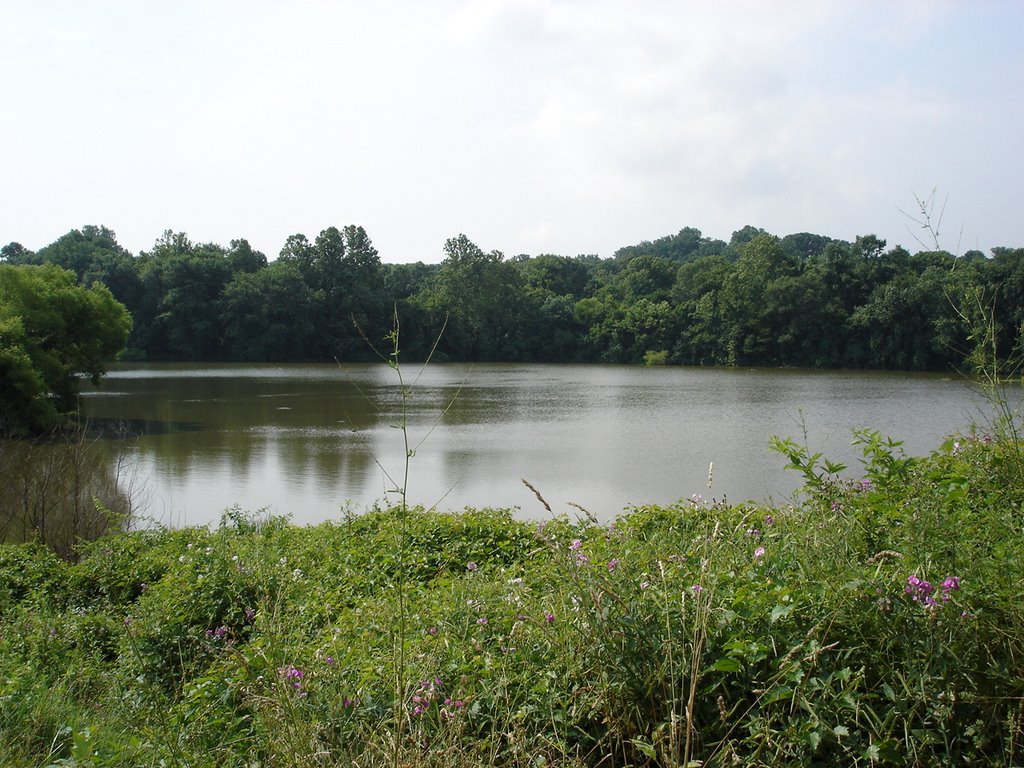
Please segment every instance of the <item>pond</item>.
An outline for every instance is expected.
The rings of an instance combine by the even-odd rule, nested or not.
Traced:
[[[985,400],[968,382],[948,376],[827,371],[576,365],[409,365],[402,370],[407,398],[395,371],[384,365],[116,365],[96,390],[84,387],[83,411],[100,425],[123,424],[136,436],[127,445],[137,487],[132,490],[150,519],[166,525],[214,523],[229,506],[291,516],[296,523],[314,523],[396,499],[395,488],[406,487],[410,503],[443,508],[518,507],[521,517],[540,518],[549,514],[523,480],[533,484],[557,514],[575,515],[580,507],[607,521],[631,505],[671,502],[697,494],[707,499],[786,501],[799,484],[799,477],[783,470],[785,459],[768,448],[770,436],[791,437],[850,465],[850,476],[859,475],[858,452],[850,445],[853,429],[872,428],[905,442],[907,453],[922,455],[937,447],[945,436],[985,420]],[[121,455],[127,443],[111,438]],[[406,478],[406,435],[410,454]]]

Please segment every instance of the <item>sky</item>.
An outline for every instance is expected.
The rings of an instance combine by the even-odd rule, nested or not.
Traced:
[[[805,0],[688,2],[681,0],[174,0],[0,0],[0,244],[16,241],[35,251],[83,224],[108,226],[131,253],[148,250],[166,229],[223,245],[242,237],[273,260],[289,235],[354,224],[364,227],[385,262],[441,261],[445,239],[463,233],[487,252],[611,256],[618,248],[694,228],[723,241],[748,223],[778,235],[807,231],[847,240],[869,232],[915,252],[931,239],[912,219],[929,197],[942,248],[954,252],[1024,243],[1024,0]]]

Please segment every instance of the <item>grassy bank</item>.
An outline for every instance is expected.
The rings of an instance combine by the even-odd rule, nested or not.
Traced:
[[[669,507],[638,507],[608,526],[559,518],[525,523],[503,509],[441,514],[395,507],[309,528],[232,512],[216,530],[147,531],[111,536],[83,546],[70,562],[37,545],[0,546],[0,765],[192,766],[444,766],[1019,765],[1024,763],[1024,489],[1019,443],[975,434],[951,440],[926,459],[911,460],[880,436],[865,432],[863,479],[841,481],[827,464],[788,442],[777,446],[808,483],[800,504],[787,507],[721,506],[695,498]]]

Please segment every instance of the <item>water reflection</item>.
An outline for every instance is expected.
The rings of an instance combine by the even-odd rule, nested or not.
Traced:
[[[115,440],[100,441],[90,430],[50,435],[30,439],[0,440],[0,542],[19,543],[38,540],[65,556],[70,555],[78,541],[94,539],[113,529],[132,526],[136,512],[145,505],[145,489],[127,457],[131,437],[126,433],[106,433]]]
[[[412,393],[405,403],[393,371],[384,366],[238,366],[122,366],[113,371],[99,391],[84,396],[86,410],[94,417],[146,426],[133,451],[141,472],[152,480],[155,516],[173,524],[216,521],[224,507],[265,508],[306,523],[338,516],[348,499],[359,509],[384,499],[402,473],[405,453],[399,423],[404,404],[413,448],[409,489],[412,502],[454,508],[466,506],[521,506],[525,517],[544,513],[520,478],[528,478],[560,512],[572,512],[569,502],[580,504],[607,520],[632,503],[668,503],[695,493],[733,500],[783,498],[793,491],[798,479],[781,471],[784,461],[766,448],[771,435],[800,438],[805,429],[813,448],[857,466],[850,444],[851,429],[873,426],[906,441],[910,453],[927,453],[948,433],[967,427],[981,402],[965,383],[943,377],[830,372],[538,365],[439,365],[405,374]],[[707,468],[715,462],[714,486],[707,488]]]

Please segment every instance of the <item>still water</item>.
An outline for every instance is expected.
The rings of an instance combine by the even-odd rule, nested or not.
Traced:
[[[772,434],[802,440],[805,432],[812,450],[850,464],[850,476],[858,475],[857,454],[850,445],[853,428],[875,428],[904,442],[908,454],[927,454],[947,435],[985,418],[984,399],[962,380],[943,376],[854,372],[572,365],[432,365],[424,370],[410,366],[402,370],[408,396],[404,401],[396,372],[383,365],[186,365],[116,366],[98,388],[83,393],[84,410],[92,419],[124,421],[139,435],[129,446],[137,489],[148,518],[167,525],[207,524],[232,505],[289,515],[299,524],[340,517],[345,506],[358,512],[379,501],[396,500],[393,489],[405,485],[411,503],[447,509],[494,506],[520,508],[520,516],[541,518],[548,514],[521,479],[531,482],[557,513],[576,514],[575,503],[606,521],[633,504],[668,503],[697,494],[707,499],[786,501],[798,485],[795,474],[783,471],[784,459],[767,448]],[[403,404],[411,457],[405,481]]]

